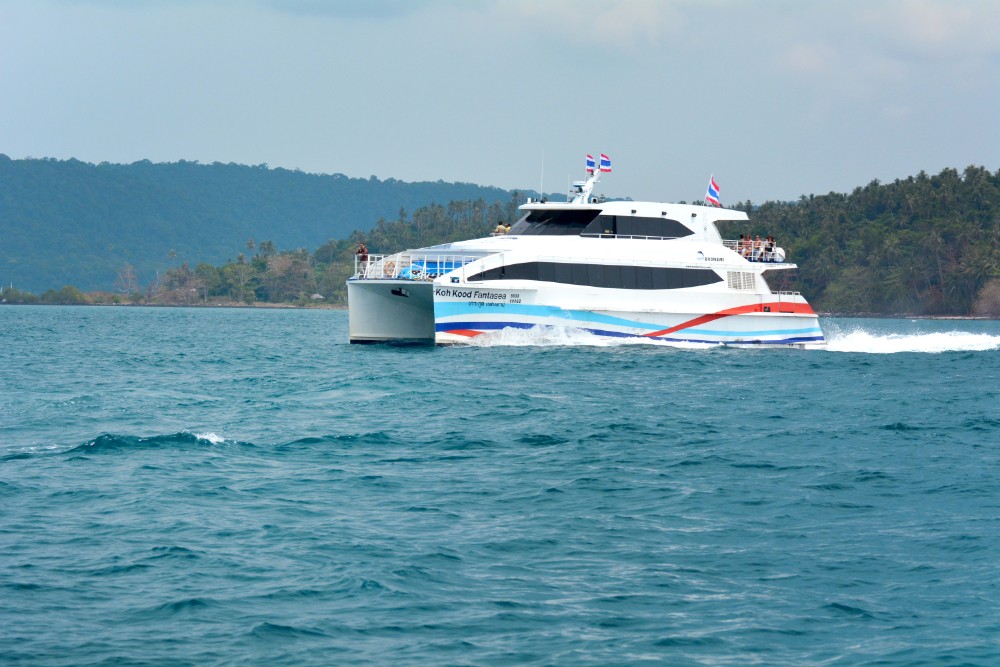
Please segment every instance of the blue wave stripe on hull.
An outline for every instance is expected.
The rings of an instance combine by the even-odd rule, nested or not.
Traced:
[[[803,327],[805,328],[759,330],[748,331],[736,330],[722,330],[695,328],[683,329],[685,335],[693,335],[742,338],[768,336],[802,336],[811,334],[822,335],[821,327]],[[493,322],[487,321],[478,324],[497,324],[484,328],[494,329],[508,327],[527,328],[538,325],[546,325],[542,322],[525,323],[501,322]],[[459,322],[449,321],[441,323],[436,323],[436,331],[465,328],[476,329],[482,329],[484,326],[467,326],[468,322]],[[587,323],[568,320],[565,326],[575,326],[583,329]],[[617,332],[623,335],[638,335],[633,333]],[[660,328],[664,328],[661,324]]]
[[[598,329],[587,327],[577,327],[582,330],[599,336],[629,338],[644,338],[668,342],[743,345],[768,344],[789,344],[809,342],[824,342],[825,338],[821,335],[804,335],[778,339],[766,339],[759,333],[736,334],[718,339],[705,339],[674,336],[650,337],[628,332]],[[437,332],[445,332],[455,330],[490,331],[507,328],[528,329],[538,326],[546,326],[535,323],[486,321],[484,322],[456,322],[436,323],[435,328]],[[753,340],[733,340],[736,338],[750,338]]]
[[[499,316],[522,315],[535,318],[548,317],[567,321],[566,325],[582,328],[590,324],[600,324],[655,331],[670,327],[662,323],[648,323],[582,310],[564,310],[554,306],[515,304],[506,304],[502,310],[498,309],[495,314]],[[807,327],[805,328],[783,329],[760,331],[731,331],[711,329],[689,329],[685,333],[713,336],[733,336],[740,337],[770,335],[799,335],[815,333],[822,334],[820,327]],[[435,318],[438,322],[441,318],[456,317],[480,316],[484,313],[479,309],[472,310],[463,302],[435,302]],[[456,325],[450,328],[461,328]]]
[[[710,330],[698,328],[693,328],[685,329],[684,332],[688,334],[746,337],[751,336],[786,335],[819,334],[823,333],[820,327],[809,327],[808,328],[747,331]]]
[[[590,322],[615,326],[620,326],[647,329],[653,331],[663,328],[662,325],[642,322],[581,310],[565,310],[555,306],[516,304],[507,304],[498,315],[522,315],[534,317],[554,317],[571,321]],[[435,302],[434,307],[435,318],[440,319],[444,317],[471,316],[483,314],[480,309],[472,310],[463,302]]]

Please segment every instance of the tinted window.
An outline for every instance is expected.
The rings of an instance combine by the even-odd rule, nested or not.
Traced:
[[[606,288],[657,290],[693,287],[721,282],[722,278],[712,269],[693,269],[666,267],[655,267],[624,265],[616,266],[552,262],[528,262],[509,266],[502,269],[491,269],[469,277],[470,281],[511,279],[532,280]]]
[[[509,234],[515,235],[578,235],[599,215],[600,211],[591,209],[567,210],[560,210],[536,210],[530,211],[516,223],[512,227]]]
[[[612,235],[616,234],[616,216],[610,215],[601,215],[594,220],[584,229],[583,234],[604,235]]]
[[[693,235],[693,232],[677,220],[667,218],[603,215],[595,209],[531,210],[513,225],[509,233],[515,235],[611,235],[665,238],[680,238]]]
[[[586,265],[587,271],[587,285],[598,285],[605,284],[605,278],[604,265],[596,264]]]
[[[654,289],[652,274],[652,267],[647,267],[644,266],[640,267],[636,267],[637,285],[637,289]]]
[[[549,262],[538,262],[538,280],[549,282],[561,282],[557,279],[556,264]]]
[[[644,236],[670,238],[679,238],[693,235],[692,231],[676,220],[665,218],[651,218],[628,216],[616,216],[616,233],[621,236]]]

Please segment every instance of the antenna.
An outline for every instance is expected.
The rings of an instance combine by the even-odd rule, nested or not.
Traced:
[[[540,182],[539,197],[540,199],[544,198],[544,151],[543,149],[541,159],[541,169]]]

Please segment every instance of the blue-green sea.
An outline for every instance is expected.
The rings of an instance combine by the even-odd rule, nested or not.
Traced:
[[[0,306],[0,664],[13,665],[1000,665],[1000,322],[822,319],[829,350],[699,348],[601,341],[564,331],[505,333],[467,347],[350,346],[345,311]]]

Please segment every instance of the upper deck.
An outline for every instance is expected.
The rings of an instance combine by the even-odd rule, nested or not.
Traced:
[[[683,204],[673,204],[650,202],[612,201],[581,204],[530,202],[520,207],[524,214],[512,227],[508,234],[521,236],[536,235],[564,235],[661,239],[689,238],[721,244],[722,240],[715,224],[720,221],[748,221],[745,212]]]

